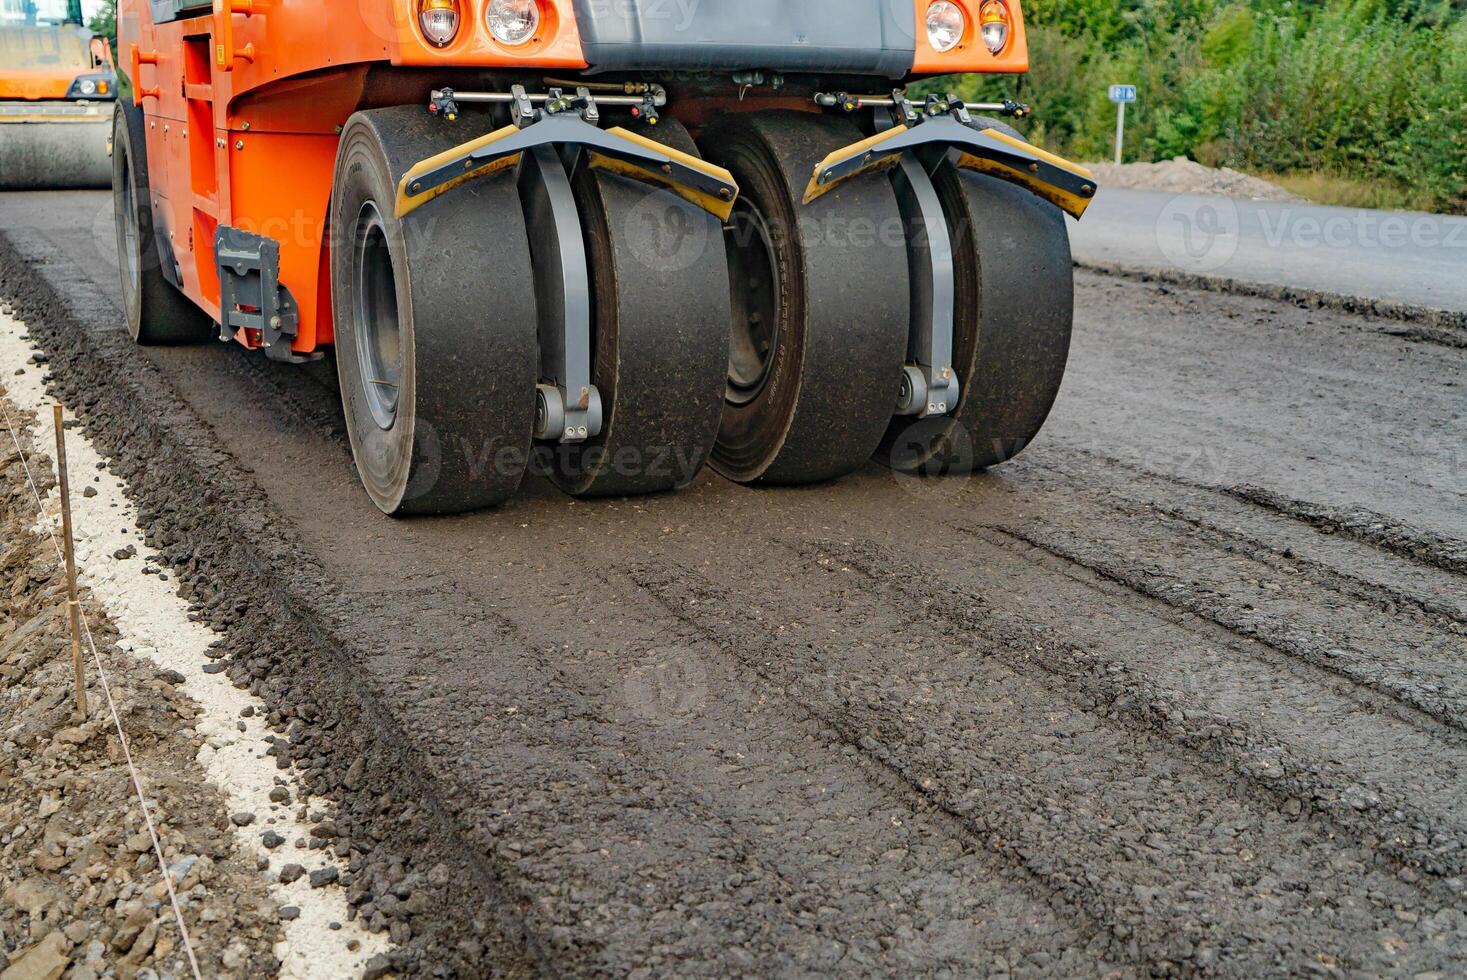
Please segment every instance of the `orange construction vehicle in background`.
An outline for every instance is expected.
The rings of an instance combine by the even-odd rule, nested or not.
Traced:
[[[1065,211],[1078,218],[1096,191],[1088,171],[1028,145],[994,115],[1022,116],[1025,106],[906,96],[909,79],[957,72],[1022,73],[1028,56],[1019,0],[616,0],[121,0],[120,51],[133,90],[115,114],[114,190],[128,328],[140,343],[178,343],[216,336],[294,363],[333,349],[353,452],[368,495],[387,514],[456,512],[504,501],[535,465],[573,495],[641,494],[687,484],[706,462],[734,481],[798,483],[835,478],[875,458],[905,471],[965,470],[1007,460],[1038,433],[1064,374],[1073,306]]]
[[[23,10],[15,0],[0,0],[0,190],[105,187],[110,184],[111,166],[107,153],[117,81],[112,52],[107,42],[79,24],[79,12],[53,20],[38,16],[34,4]]]

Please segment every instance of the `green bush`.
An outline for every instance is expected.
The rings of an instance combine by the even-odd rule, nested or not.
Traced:
[[[969,98],[1011,95],[1035,106],[1030,135],[1069,155],[1092,160],[1111,156],[1115,113],[1106,96],[1109,83],[1137,83],[1141,100],[1128,111],[1127,157],[1153,160],[1185,155],[1204,163],[1267,172],[1307,170],[1336,173],[1353,179],[1393,182],[1429,198],[1440,210],[1467,211],[1467,20],[1452,0],[1037,0],[1025,6],[1031,49],[1031,74],[1019,80],[974,76],[924,83],[924,88],[956,88]]]

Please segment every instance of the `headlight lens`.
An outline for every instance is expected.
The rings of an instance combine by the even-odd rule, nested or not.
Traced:
[[[1010,20],[1007,8],[1001,0],[986,0],[980,12],[980,30],[985,44],[992,54],[998,55],[1006,45],[1010,30]]]
[[[97,93],[97,82],[91,79],[83,79],[79,85],[79,90],[83,96],[90,96]]]
[[[939,54],[951,51],[961,43],[966,29],[966,23],[962,8],[950,0],[937,0],[929,5],[926,17],[926,26],[929,43]]]
[[[540,10],[536,0],[490,0],[486,15],[490,31],[497,40],[506,45],[517,46],[530,41],[538,30],[540,22]]]
[[[460,13],[457,0],[420,0],[419,15],[421,29],[424,36],[429,42],[442,48],[452,42],[458,31],[460,19]]]

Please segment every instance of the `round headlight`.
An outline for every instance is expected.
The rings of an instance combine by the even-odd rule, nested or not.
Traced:
[[[439,47],[447,46],[455,37],[459,28],[460,14],[457,0],[420,0],[419,15],[421,29],[424,36],[429,42]]]
[[[1007,8],[1001,0],[986,0],[980,12],[980,30],[986,47],[995,55],[1000,54],[1007,42],[1010,28],[1009,15]]]
[[[79,85],[79,90],[82,95],[90,96],[96,94],[97,90],[97,83],[91,79],[83,79]]]
[[[936,0],[927,9],[926,26],[929,43],[939,53],[946,53],[957,47],[962,40],[966,29],[966,23],[962,8],[950,0]]]
[[[540,24],[540,12],[537,0],[490,0],[486,15],[490,31],[497,40],[506,45],[513,46],[522,45],[532,39]]]

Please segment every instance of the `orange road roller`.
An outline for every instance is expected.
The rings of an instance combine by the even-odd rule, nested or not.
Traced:
[[[112,166],[106,151],[112,128],[117,79],[111,50],[106,41],[80,25],[81,13],[77,0],[42,11],[33,0],[0,0],[0,190],[61,189],[109,186]]]
[[[1028,144],[1000,118],[1024,115],[1026,106],[907,94],[911,80],[957,72],[1016,73],[1028,70],[1024,18],[1017,0],[121,0],[119,51],[133,91],[115,111],[113,178],[127,328],[140,344],[232,340],[279,362],[306,363],[332,350],[354,459],[369,498],[388,515],[455,513],[502,503],[535,471],[577,497],[672,491],[709,466],[738,483],[800,484],[837,478],[874,460],[906,473],[964,472],[1005,461],[1029,444],[1044,422],[1062,380],[1070,343],[1074,289],[1065,214],[1079,218],[1097,190],[1089,171]]]

